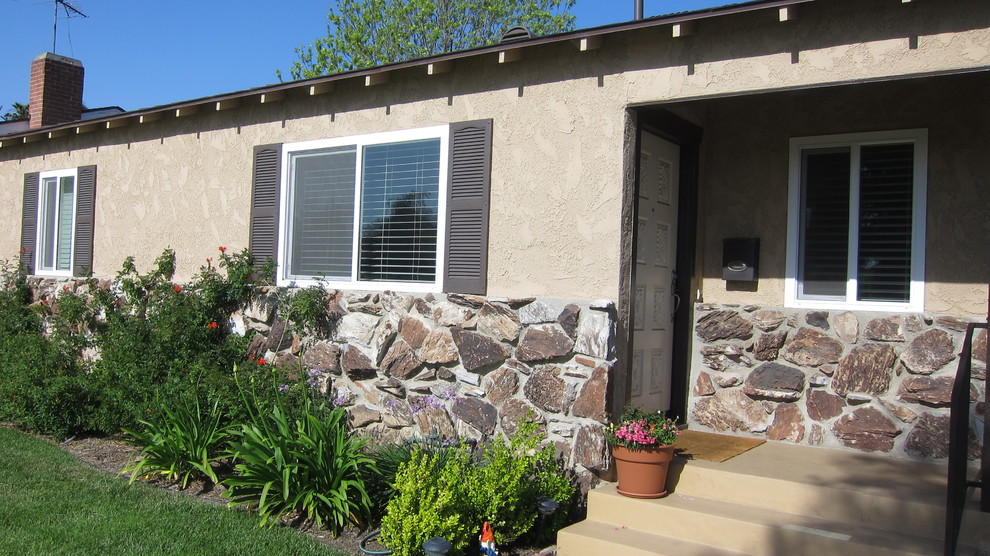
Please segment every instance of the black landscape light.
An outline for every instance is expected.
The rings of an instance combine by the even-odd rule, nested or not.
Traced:
[[[537,533],[537,539],[543,539],[545,524],[549,517],[555,513],[559,508],[559,504],[555,499],[545,496],[541,496],[536,499],[537,510],[539,515],[539,521]]]
[[[536,501],[537,505],[537,510],[541,517],[545,518],[555,513],[559,509],[559,504],[555,499],[548,497],[538,497]]]
[[[438,537],[432,537],[423,543],[423,548],[427,556],[447,556],[452,547],[451,543],[447,539]]]

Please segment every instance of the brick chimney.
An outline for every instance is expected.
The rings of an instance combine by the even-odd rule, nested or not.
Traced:
[[[31,63],[29,110],[29,129],[79,120],[82,110],[84,69],[80,61],[52,53],[44,53],[37,56]]]

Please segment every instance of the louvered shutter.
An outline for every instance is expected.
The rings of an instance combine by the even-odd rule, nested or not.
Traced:
[[[449,184],[447,198],[447,221],[446,262],[443,291],[448,292],[476,294],[486,294],[490,182],[492,139],[492,119],[450,124]]]
[[[24,174],[23,208],[22,217],[21,246],[21,262],[27,274],[34,274],[34,260],[37,232],[38,208],[38,195],[40,172]]]
[[[251,218],[249,240],[249,249],[253,256],[255,263],[259,265],[270,259],[277,261],[278,227],[282,145],[277,144],[254,146]]]
[[[96,165],[79,167],[77,171],[76,206],[76,221],[74,233],[73,270],[73,276],[84,276],[92,273],[95,211]]]

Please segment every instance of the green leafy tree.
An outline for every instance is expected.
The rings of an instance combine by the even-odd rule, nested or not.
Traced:
[[[28,104],[14,102],[11,107],[7,112],[0,115],[0,120],[5,121],[11,121],[25,119],[29,118],[29,108]],[[2,110],[1,106],[0,110]]]
[[[519,25],[527,26],[533,34],[539,36],[574,30],[575,16],[567,12],[577,0],[340,0],[328,13],[328,35],[296,50],[299,60],[293,63],[289,71],[293,79],[308,78],[494,44],[506,30]]]

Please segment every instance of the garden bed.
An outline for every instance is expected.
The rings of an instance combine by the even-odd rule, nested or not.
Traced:
[[[71,439],[57,444],[65,451],[82,461],[104,472],[117,475],[124,466],[135,457],[139,450],[134,446],[116,439],[100,437],[85,437]],[[359,543],[368,532],[352,527],[345,529],[336,539],[326,531],[314,528],[308,524],[295,524],[299,530],[333,548],[348,554],[360,555]],[[181,489],[181,482],[157,478],[145,482],[160,488],[183,493],[208,503],[226,504],[226,500],[220,496],[225,490],[222,485],[207,485],[200,481],[194,481],[185,489]],[[500,548],[500,553],[504,556],[546,556],[554,554],[553,548],[516,546]],[[54,443],[50,438],[45,440]]]

